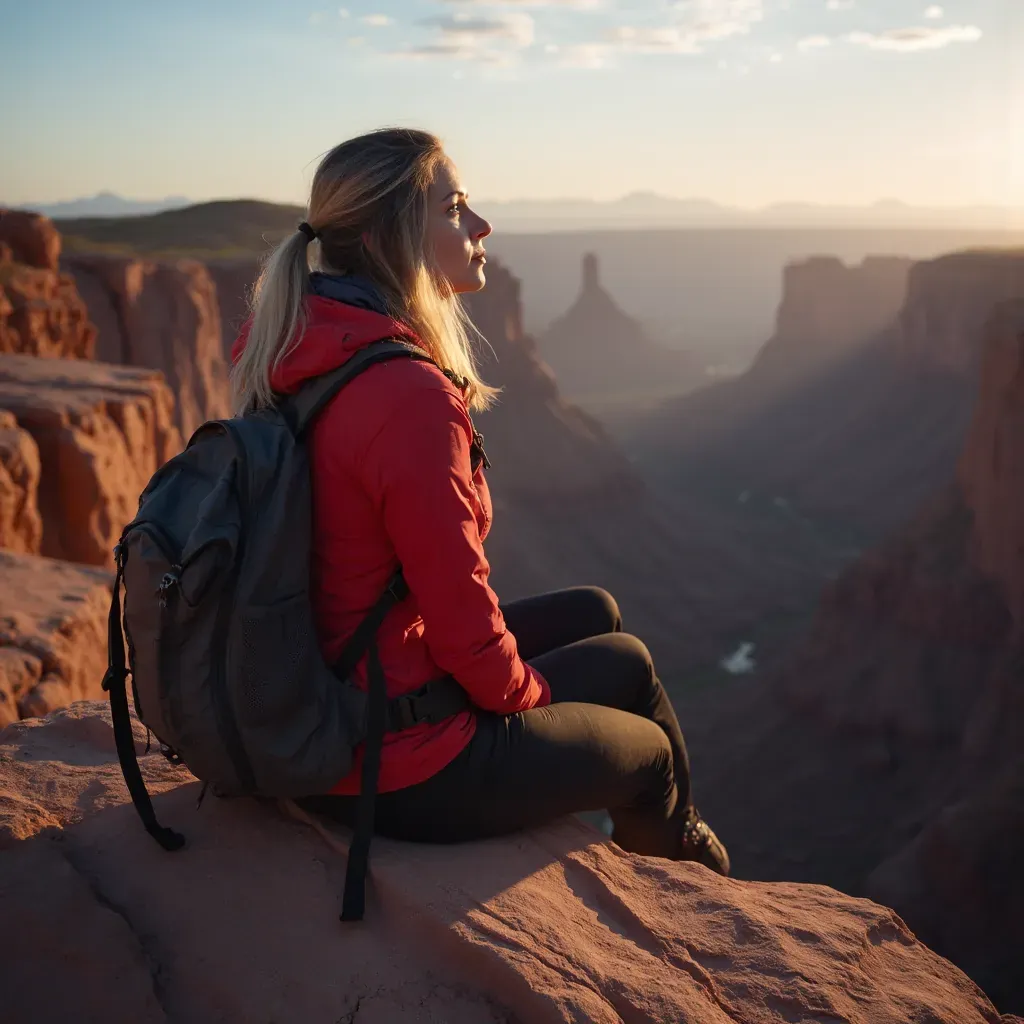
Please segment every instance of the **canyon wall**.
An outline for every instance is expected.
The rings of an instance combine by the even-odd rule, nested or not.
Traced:
[[[782,502],[810,520],[851,533],[861,543],[875,543],[906,522],[916,509],[951,478],[974,406],[981,341],[987,316],[999,299],[1024,296],[1024,254],[1008,251],[957,254],[909,266],[905,260],[867,260],[860,268],[843,268],[836,261],[817,259],[789,269],[776,333],[747,374],[664,407],[638,434],[629,450],[670,486],[732,499],[741,494],[766,504]],[[836,324],[834,340],[829,340],[828,324]]]
[[[5,409],[0,409],[0,549],[25,553],[39,553],[42,534],[42,522],[38,509],[38,491],[41,467],[38,447],[31,434],[20,428],[14,415]]]
[[[37,502],[42,520],[41,554],[80,563],[113,566],[112,550],[123,526],[135,516],[140,492],[159,466],[182,448],[181,437],[173,421],[174,399],[158,372],[83,360],[41,359],[30,356],[0,355],[0,409],[7,409],[37,445],[41,469]]]
[[[97,330],[89,319],[85,304],[78,293],[72,277],[59,271],[61,237],[49,220],[36,214],[0,209],[0,353],[22,353],[45,357],[92,358]]]
[[[1024,389],[1024,305],[1024,299],[996,304],[963,350],[980,352],[972,420],[946,484],[895,535],[875,546],[825,590],[810,635],[781,672],[762,682],[763,692],[741,700],[717,730],[731,741],[702,783],[741,871],[756,871],[759,877],[810,877],[850,892],[862,892],[896,909],[918,935],[964,968],[1005,1010],[1024,1010],[1024,984],[1018,968],[1024,957],[1019,923],[1024,907],[1018,867],[1024,857],[1024,556]]]
[[[204,264],[191,260],[163,261],[95,254],[72,254],[63,261],[79,289],[98,328],[95,355],[101,361],[160,370],[175,399],[174,423],[186,440],[202,422],[231,414],[217,290]]]

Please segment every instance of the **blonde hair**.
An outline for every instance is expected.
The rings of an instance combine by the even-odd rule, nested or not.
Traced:
[[[458,296],[433,268],[427,247],[428,189],[447,158],[437,136],[416,129],[382,129],[342,142],[321,160],[312,182],[306,220],[318,235],[318,257],[311,267],[308,236],[297,229],[268,255],[250,297],[251,326],[243,350],[230,372],[235,408],[240,413],[272,405],[271,373],[300,339],[305,326],[304,298],[309,292],[309,270],[360,273],[370,278],[378,288],[390,314],[415,332],[422,346],[438,364],[469,381],[465,393],[471,411],[486,409],[499,391],[480,380],[470,338],[478,334]]]

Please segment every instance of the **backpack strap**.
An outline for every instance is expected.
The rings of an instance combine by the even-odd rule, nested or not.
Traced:
[[[423,722],[439,722],[470,707],[471,703],[465,691],[451,676],[428,682],[416,690],[388,700],[385,725],[386,731],[402,731]],[[383,593],[354,632],[332,670],[339,679],[347,680],[363,656],[372,649],[377,633],[389,611],[410,593],[400,567],[392,577]]]
[[[122,549],[120,543],[115,550],[116,571],[108,620],[108,668],[102,682],[102,689],[109,692],[114,737],[121,769],[134,805],[147,832],[167,851],[174,851],[183,847],[185,840],[183,835],[160,825],[156,817],[138,762],[128,704],[126,682],[128,671],[125,663],[124,642],[122,631],[120,594],[124,567]]]
[[[471,706],[467,695],[454,679],[448,678],[429,683],[414,692],[389,700],[376,637],[378,631],[389,611],[410,593],[400,566],[390,579],[383,593],[361,622],[332,669],[337,678],[346,682],[363,655],[368,655],[368,692],[365,741],[355,825],[347,862],[341,921],[362,921],[365,909],[365,882],[374,827],[376,794],[385,732],[406,729],[422,721],[441,721]],[[315,378],[279,406],[294,436],[300,437],[327,403],[350,381],[374,364],[398,357],[412,358],[437,364],[425,351],[410,343],[394,339],[385,339],[357,352],[340,368]],[[473,456],[486,460],[475,433],[473,442],[481,448]]]
[[[347,680],[361,659],[368,651],[390,609],[406,598],[410,592],[400,566],[392,576],[382,594],[364,618],[346,644],[341,655],[332,667],[334,673],[340,680]]]
[[[386,339],[374,343],[355,353],[343,366],[313,379],[282,404],[282,412],[295,436],[300,436],[326,404],[349,382],[372,365],[397,357],[411,358],[434,363],[433,359],[422,349],[411,343],[395,339]]]
[[[376,794],[387,714],[387,700],[386,682],[380,660],[376,639],[372,639],[368,652],[369,692],[367,711],[367,733],[353,836],[348,855],[340,920],[344,922],[362,920],[365,909],[365,881],[368,865],[369,851],[374,829]]]
[[[385,590],[358,627],[332,670],[340,680],[347,680],[363,655],[368,654],[368,692],[365,745],[353,836],[348,857],[341,915],[341,921],[358,921],[363,918],[365,907],[365,882],[375,817],[375,804],[384,736],[386,732],[406,729],[424,721],[439,722],[471,707],[466,691],[451,676],[430,682],[413,692],[389,700],[376,635],[388,612],[410,593],[400,567],[392,577]]]

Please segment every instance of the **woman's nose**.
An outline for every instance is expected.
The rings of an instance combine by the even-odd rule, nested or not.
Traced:
[[[477,223],[474,226],[472,237],[475,240],[481,239],[489,235],[492,231],[491,223],[475,214]]]

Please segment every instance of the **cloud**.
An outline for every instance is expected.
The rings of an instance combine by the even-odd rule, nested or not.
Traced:
[[[944,11],[942,7],[937,5],[930,5],[924,12],[924,17],[927,19],[936,19],[934,20],[942,19],[944,15]]]
[[[764,16],[764,0],[676,0],[671,6],[666,25],[640,27],[621,25],[610,29],[597,39],[561,45],[551,44],[544,47],[544,53],[563,67],[593,69],[608,67],[617,54],[698,54],[705,44],[748,32]],[[513,63],[535,42],[534,21],[522,8],[533,7],[590,8],[605,5],[609,0],[443,0],[462,9],[451,15],[432,17],[419,23],[437,31],[435,39],[394,52],[393,56],[410,59],[441,58],[505,64]],[[500,5],[519,9],[490,15],[479,9]]]
[[[533,8],[552,8],[591,9],[603,6],[604,0],[442,0],[442,2],[462,6],[491,7],[499,6],[504,7]]]
[[[608,31],[604,37],[607,44],[620,52],[646,54],[700,54],[703,50],[704,44],[749,32],[752,26],[763,18],[763,0],[680,0],[674,4],[675,20],[670,24],[654,27],[619,26]]]
[[[363,16],[360,20],[367,25],[375,27],[383,27],[394,24],[394,19],[386,14],[375,13]]]
[[[702,42],[721,39],[749,32],[753,25],[762,20],[764,15],[764,0],[679,0],[674,6],[688,15],[678,27],[690,39],[698,45]]]
[[[532,45],[534,41],[534,20],[529,14],[516,12],[491,17],[459,13],[425,19],[419,24],[435,29],[438,35],[434,41],[392,52],[391,56],[409,59],[442,58],[471,61],[479,63],[507,65],[515,63],[518,52]]]
[[[612,61],[613,53],[613,47],[605,43],[581,43],[561,46],[553,45],[546,47],[546,52],[557,55],[557,63],[563,67],[587,70],[599,70],[609,67]]]
[[[982,37],[982,30],[975,26],[952,25],[948,26],[912,27],[893,29],[877,34],[862,32],[851,33],[847,38],[849,42],[872,49],[900,52],[912,52],[931,49],[938,49],[957,42],[975,42]]]
[[[826,6],[828,10],[833,11],[852,9],[855,5],[855,0],[828,0]]]
[[[518,47],[525,47],[532,44],[534,37],[534,22],[532,16],[521,13],[513,13],[492,17],[476,16],[460,13],[451,16],[439,16],[425,19],[420,23],[438,29],[446,42],[469,44],[498,40],[511,43]]]
[[[797,46],[800,50],[805,51],[830,47],[832,41],[828,36],[820,35],[813,35],[801,39],[797,42]]]
[[[607,37],[612,47],[627,52],[644,54],[699,53],[700,49],[697,40],[684,30],[674,26],[645,29],[623,26],[608,31]]]

